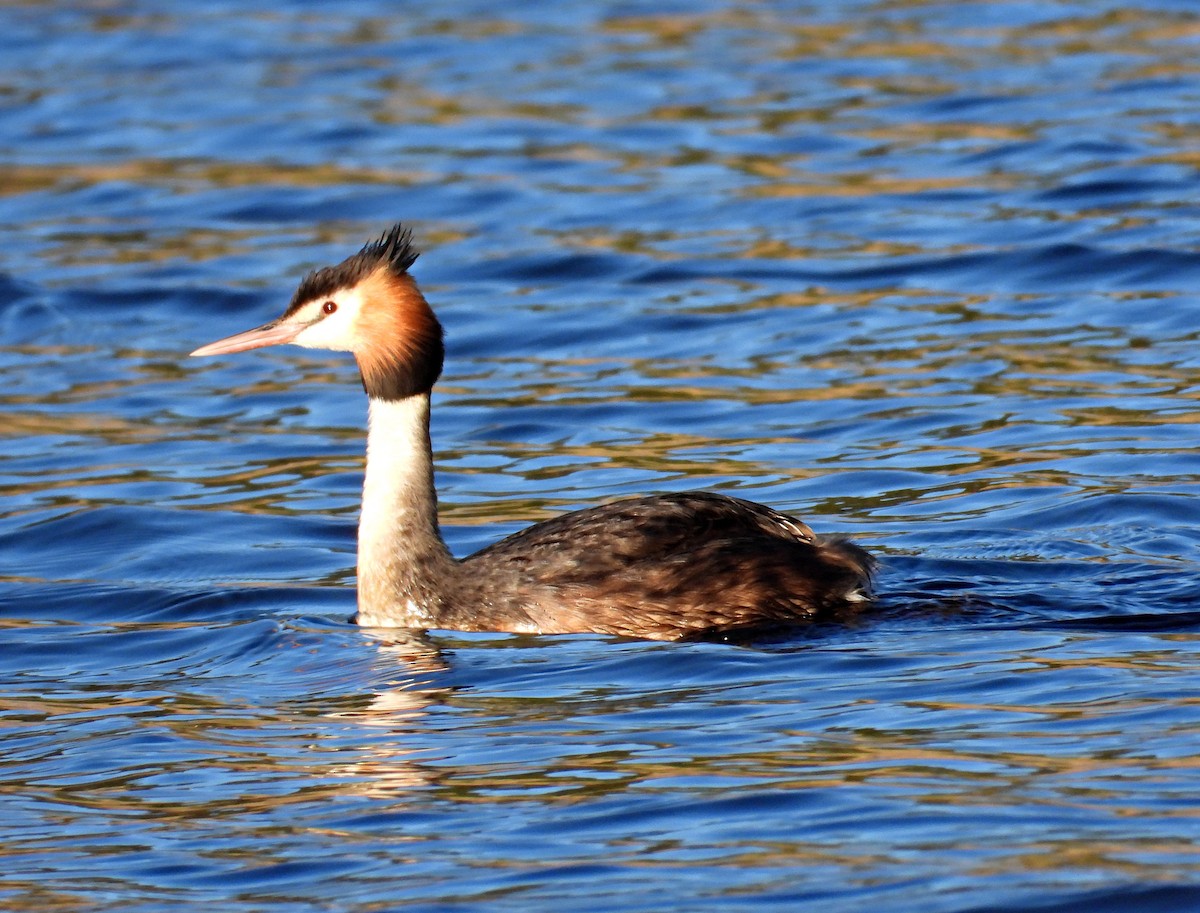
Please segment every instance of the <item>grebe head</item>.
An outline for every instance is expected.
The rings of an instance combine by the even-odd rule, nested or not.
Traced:
[[[194,356],[229,354],[288,342],[305,347],[352,352],[356,357],[368,396],[391,401],[429,391],[440,374],[444,355],[441,326],[407,270],[418,257],[408,229],[399,224],[340,264],[316,270],[302,280],[283,316],[262,326],[213,342],[190,353]]]

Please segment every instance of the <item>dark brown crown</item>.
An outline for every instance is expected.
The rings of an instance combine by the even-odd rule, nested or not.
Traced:
[[[420,254],[413,245],[411,231],[401,223],[397,223],[376,241],[367,244],[358,252],[335,266],[321,268],[310,273],[301,281],[284,316],[289,316],[305,303],[331,295],[339,290],[354,288],[383,265],[395,278],[404,275]]]

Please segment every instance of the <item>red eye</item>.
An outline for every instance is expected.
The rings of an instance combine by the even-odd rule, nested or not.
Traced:
[[[331,300],[326,300],[322,306],[322,310],[325,315],[330,315],[337,311],[337,304]]]

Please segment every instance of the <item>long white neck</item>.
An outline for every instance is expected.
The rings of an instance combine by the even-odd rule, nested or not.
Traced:
[[[370,626],[431,627],[441,603],[441,594],[455,563],[443,541],[438,526],[436,497],[429,430],[430,395],[423,393],[396,400],[370,399],[369,408],[367,454],[358,542],[358,623]]]

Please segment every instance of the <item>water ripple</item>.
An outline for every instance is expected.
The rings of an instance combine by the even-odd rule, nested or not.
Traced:
[[[1196,306],[1195,13],[1167,0],[1101,8],[1081,2],[606,5],[389,7],[367,0],[337,8],[6,4],[0,214],[0,780],[6,865],[0,903],[14,910],[674,910],[987,911],[1185,909],[1195,906],[1197,646]],[[446,324],[449,355],[433,418],[445,536],[459,554],[563,510],[637,491],[716,487],[802,514],[819,530],[852,534],[881,556],[880,600],[870,613],[748,644],[650,644],[602,638],[362,631],[350,624],[365,407],[352,361],[338,353],[284,350],[188,361],[196,345],[275,317],[306,270],[337,260],[399,217],[413,224],[424,252],[414,271]]]

